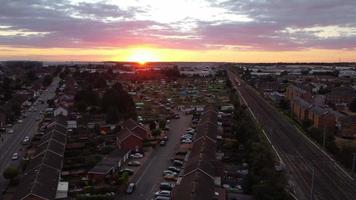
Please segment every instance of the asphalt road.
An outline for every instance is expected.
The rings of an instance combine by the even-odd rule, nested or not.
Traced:
[[[272,106],[268,103],[250,86],[241,81],[236,75],[229,73],[230,79],[240,95],[247,105],[253,116],[260,124],[285,165],[296,186],[296,195],[299,199],[352,200],[356,200],[356,187],[355,182],[344,169],[337,164],[332,158],[298,130],[294,126],[289,123],[287,119]]]
[[[191,116],[187,116],[181,113],[181,118],[171,120],[170,125],[169,139],[166,145],[167,146],[159,147],[150,155],[151,157],[146,161],[142,167],[141,174],[137,174],[136,178],[132,181],[136,183],[136,188],[133,194],[128,195],[124,195],[121,199],[130,200],[146,200],[150,199],[153,195],[159,188],[159,183],[163,181],[162,172],[168,168],[171,164],[170,158],[175,152],[180,142],[180,137],[189,126],[191,121]]]
[[[22,123],[18,123],[14,124],[12,128],[15,132],[11,134],[3,134],[4,141],[0,141],[0,189],[3,190],[6,182],[2,175],[4,170],[9,166],[17,166],[22,158],[22,150],[20,150],[25,148],[21,143],[26,136],[32,137],[36,132],[40,121],[35,119],[39,117],[42,119],[42,115],[40,112],[45,110],[48,107],[46,102],[48,98],[54,97],[57,86],[58,88],[59,78],[55,78],[50,86],[44,91],[42,93],[38,99],[44,100],[44,104],[39,104],[31,106],[37,111],[26,111],[27,116],[22,119]],[[11,158],[13,153],[15,153],[16,151],[19,155],[19,160],[12,160]]]

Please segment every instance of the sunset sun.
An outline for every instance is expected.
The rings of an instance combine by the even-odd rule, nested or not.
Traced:
[[[148,62],[160,61],[157,55],[151,50],[147,49],[133,49],[128,58],[128,61],[135,62],[139,63],[139,64],[143,65]]]

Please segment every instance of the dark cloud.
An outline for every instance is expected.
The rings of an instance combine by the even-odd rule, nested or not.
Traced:
[[[68,0],[2,0],[0,8],[0,26],[12,26],[8,29],[26,32],[37,32],[46,34],[34,35],[14,35],[0,36],[0,44],[11,46],[34,47],[76,47],[80,48],[91,47],[126,47],[131,45],[148,44],[169,48],[192,49],[199,49],[212,47],[235,46],[245,46],[250,49],[267,50],[295,50],[312,48],[331,49],[356,49],[356,34],[344,35],[337,37],[319,37],[314,32],[302,31],[306,28],[331,26],[356,28],[356,0],[287,0],[232,0],[219,3],[212,1],[214,6],[226,9],[234,13],[246,15],[254,20],[242,22],[236,21],[212,21],[196,20],[192,22],[197,25],[190,31],[181,31],[175,25],[184,25],[184,21],[171,24],[165,24],[150,20],[140,20],[136,18],[137,13],[144,12],[141,8],[122,10],[119,6],[103,2],[99,3],[83,3],[73,4]],[[288,28],[298,30],[290,32],[286,31]]]

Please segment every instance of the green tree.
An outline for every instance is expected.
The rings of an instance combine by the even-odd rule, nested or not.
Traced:
[[[161,134],[161,130],[159,129],[155,129],[151,132],[154,137],[156,137],[160,135]]]
[[[19,175],[18,169],[15,167],[11,166],[7,168],[6,168],[4,172],[3,171],[3,176],[4,178],[9,180],[12,181]]]

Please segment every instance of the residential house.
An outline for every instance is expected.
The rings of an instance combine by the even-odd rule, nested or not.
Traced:
[[[112,175],[120,169],[126,162],[129,158],[129,155],[130,151],[126,150],[114,150],[112,153],[105,157],[95,166],[90,170],[89,169],[88,174],[89,178],[97,180],[101,180],[108,176],[108,175]]]
[[[117,137],[117,145],[119,149],[128,150],[139,150],[143,148],[143,146],[144,138],[134,132],[130,131],[129,129],[125,127],[126,128],[121,129]]]
[[[330,104],[334,105],[338,107],[339,106],[347,107],[352,101],[352,100],[356,99],[356,90],[350,87],[340,87],[332,89],[327,95],[326,93],[326,102]]]
[[[352,115],[354,116],[345,116],[340,118],[338,122],[339,131],[339,135],[342,137],[346,138],[355,139],[356,137],[356,115]]]
[[[226,197],[215,191],[220,191],[221,187],[221,179],[217,172],[217,166],[218,162],[216,158],[216,153],[217,125],[216,127],[217,119],[217,113],[213,106],[205,107],[204,113],[203,111],[197,130],[196,138],[193,143],[193,147],[189,153],[189,157],[183,172],[183,176],[178,179],[177,183],[172,192],[172,200],[178,200],[182,199],[191,200],[211,200],[224,199]]]
[[[53,112],[54,117],[58,116],[59,115],[68,116],[68,111],[64,108],[60,106],[61,107],[56,108]]]
[[[20,181],[18,188],[19,188],[15,194],[13,200],[50,200],[55,199],[56,195],[63,163],[67,133],[66,128],[65,119],[61,118],[56,118],[56,121],[51,124],[49,129],[47,133],[42,137],[38,146],[35,153],[30,160],[26,171]]]
[[[299,97],[295,97],[291,102],[291,112],[296,116],[298,120],[302,122],[306,120],[308,120],[308,111],[313,107],[312,104],[311,104]]]
[[[294,85],[289,85],[291,86],[288,86],[286,91],[287,97],[288,100],[291,101],[295,98],[298,97],[307,101],[310,101],[312,98],[312,93],[307,90],[301,88]]]
[[[126,120],[122,123],[120,125],[121,128],[126,128],[131,131],[134,132],[142,138],[145,139],[149,139],[151,136],[150,132],[144,127],[142,126],[132,119],[127,119],[129,120]]]
[[[319,128],[323,129],[326,128],[330,130],[330,129],[334,129],[336,125],[336,119],[334,114],[327,109],[323,108],[319,106],[315,106],[308,110],[308,120],[312,123],[315,128]]]

